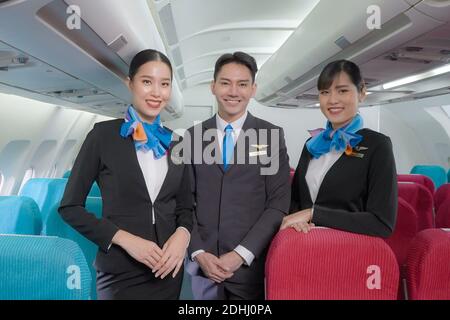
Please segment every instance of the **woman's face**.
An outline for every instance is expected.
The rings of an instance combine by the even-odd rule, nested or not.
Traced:
[[[365,87],[360,92],[351,80],[346,72],[341,72],[335,77],[329,89],[320,90],[319,95],[320,108],[325,117],[330,121],[334,129],[341,128],[350,122],[356,114],[358,110],[358,104],[364,100],[365,96]]]
[[[141,120],[150,123],[152,123],[169,101],[171,94],[171,72],[169,66],[160,61],[150,61],[140,66],[137,72],[134,76],[132,80],[128,79],[127,83],[133,99],[133,105],[141,118]]]

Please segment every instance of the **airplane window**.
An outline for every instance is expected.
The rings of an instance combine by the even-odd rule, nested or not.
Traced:
[[[54,178],[56,177],[57,169],[56,163],[51,170],[49,172],[49,176],[50,178]]]
[[[72,140],[67,140],[64,144],[64,145],[57,158],[57,162],[55,164],[57,168],[54,178],[58,177],[62,177],[72,166],[72,161],[71,159],[74,155],[74,148],[77,142],[77,140],[71,139]]]
[[[1,195],[1,191],[3,187],[4,180],[4,176],[2,172],[0,170],[0,193]]]
[[[29,168],[25,173],[25,174],[23,179],[19,190],[19,195],[23,187],[26,183],[29,180],[35,177],[35,172],[34,168]]]
[[[35,175],[41,177],[47,177],[52,173],[49,163],[53,163],[56,155],[56,150],[57,144],[56,140],[46,140],[40,144],[35,153],[33,157],[29,163],[35,171]]]

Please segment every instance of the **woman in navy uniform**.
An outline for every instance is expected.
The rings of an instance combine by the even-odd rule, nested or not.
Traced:
[[[75,161],[59,210],[62,218],[79,232],[99,246],[95,264],[97,271],[97,291],[99,299],[178,299],[180,293],[183,273],[183,262],[190,238],[193,206],[188,172],[184,165],[170,155],[176,139],[170,130],[162,126],[159,115],[169,101],[171,93],[172,67],[167,57],[158,51],[149,49],[139,52],[131,61],[127,83],[133,99],[124,118],[97,123],[87,136]],[[85,201],[94,180],[100,186],[103,204],[103,217],[99,219],[85,210]]]
[[[366,89],[358,66],[351,61],[340,60],[329,63],[321,73],[318,82],[319,98],[321,111],[328,120],[325,130],[316,130],[304,146],[293,180],[292,186],[290,215],[284,218],[281,228],[294,227],[297,231],[308,232],[314,225],[328,227],[372,236],[389,237],[393,230],[396,222],[397,194],[396,168],[390,138],[380,133],[364,128],[362,119],[358,112],[358,104],[365,99]]]

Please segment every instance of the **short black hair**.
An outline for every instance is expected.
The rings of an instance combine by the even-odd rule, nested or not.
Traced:
[[[258,70],[257,64],[254,58],[248,54],[243,52],[237,52],[224,54],[218,58],[215,65],[214,74],[214,82],[217,78],[217,75],[220,71],[223,66],[227,64],[232,63],[240,64],[246,66],[250,70],[252,77],[252,81],[255,82],[255,76]]]
[[[318,80],[317,85],[318,90],[325,90],[329,89],[337,75],[344,71],[349,77],[354,85],[357,87],[358,91],[362,91],[365,85],[361,74],[360,69],[354,62],[347,60],[339,60],[328,63],[322,71],[320,75]]]
[[[134,56],[130,64],[128,76],[132,80],[138,71],[141,66],[146,63],[152,61],[160,61],[166,64],[169,68],[171,72],[171,78],[172,80],[173,69],[170,61],[167,56],[159,51],[152,49],[147,49],[141,51]]]

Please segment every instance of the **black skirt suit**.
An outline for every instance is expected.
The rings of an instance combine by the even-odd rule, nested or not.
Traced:
[[[343,154],[333,165],[326,174],[319,189],[315,203],[312,202],[309,189],[305,178],[312,156],[307,149],[305,144],[293,179],[292,188],[290,213],[313,207],[313,215],[312,222],[317,226],[323,226],[372,236],[389,237],[395,227],[397,206],[397,183],[395,163],[390,138],[380,133],[365,128],[356,132],[364,138],[354,149],[354,155]]]
[[[98,272],[97,286],[99,298],[112,299],[177,299],[180,293],[183,270],[180,271],[174,280],[170,274],[162,280],[154,277],[150,269],[132,258],[127,252],[117,245],[110,245],[116,232],[120,229],[156,243],[161,248],[178,227],[185,227],[190,233],[193,223],[192,219],[193,204],[188,171],[186,166],[170,154],[175,142],[171,143],[167,157],[168,170],[157,198],[152,202],[148,193],[145,180],[139,165],[133,138],[120,136],[120,129],[124,119],[117,119],[96,124],[87,136],[75,161],[59,210],[63,219],[87,238],[100,247],[94,264]],[[98,219],[85,210],[85,201],[94,180],[100,186],[103,203],[102,218]],[[155,224],[152,223],[152,210],[155,216]]]

